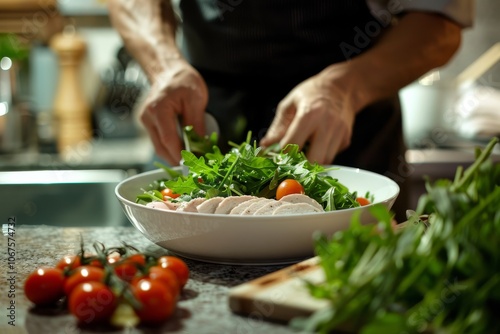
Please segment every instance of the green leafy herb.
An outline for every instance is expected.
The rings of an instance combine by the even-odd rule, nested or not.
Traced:
[[[498,140],[494,137],[484,151],[477,150],[476,162],[464,172],[459,168],[453,181],[444,179],[431,182],[427,180],[427,193],[420,198],[415,216],[410,219],[407,227],[397,234],[391,226],[391,216],[387,210],[380,206],[373,207],[372,213],[378,221],[378,233],[374,233],[373,226],[362,225],[355,218],[349,229],[339,232],[328,238],[323,235],[316,236],[315,247],[327,280],[320,284],[307,283],[312,296],[329,299],[331,306],[316,313],[306,319],[295,319],[291,324],[296,327],[325,333],[341,328],[365,334],[378,333],[418,333],[425,332],[448,333],[500,333],[500,324],[497,311],[500,307],[500,183],[500,164],[494,164],[489,157]],[[430,223],[426,230],[418,220],[428,213]]]

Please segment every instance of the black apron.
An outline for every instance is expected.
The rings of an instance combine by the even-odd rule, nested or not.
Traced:
[[[369,49],[377,36],[370,37],[365,30],[381,25],[372,15],[364,0],[181,0],[179,6],[182,22],[182,49],[185,57],[200,72],[207,84],[209,92],[207,111],[217,119],[221,129],[220,143],[223,149],[228,140],[239,143],[245,139],[248,131],[252,131],[253,137],[258,140],[264,136],[275,114],[277,105],[296,85],[334,63],[345,61]],[[338,155],[332,163],[360,168],[391,176],[396,179],[404,159],[401,113],[398,100],[396,96],[367,107],[356,118],[350,147]],[[404,203],[397,211],[404,212],[406,208]],[[402,193],[399,202],[406,202]],[[404,218],[398,213],[398,219]]]

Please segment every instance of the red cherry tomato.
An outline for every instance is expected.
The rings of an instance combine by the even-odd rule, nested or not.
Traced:
[[[161,195],[162,194],[164,200],[168,200],[168,198],[172,198],[174,199],[180,196],[180,194],[177,194],[173,192],[170,188],[166,188],[161,191]]]
[[[303,186],[297,181],[293,179],[286,179],[280,183],[277,189],[276,194],[276,199],[279,200],[283,197],[287,195],[294,194],[304,194],[305,192]]]
[[[174,272],[178,279],[181,289],[185,286],[189,277],[189,269],[187,265],[184,261],[177,257],[173,256],[163,256],[158,259],[158,266],[172,270]]]
[[[363,206],[371,204],[369,200],[363,197],[357,197],[356,200],[361,206]]]
[[[67,255],[62,258],[59,261],[56,265],[56,268],[63,270],[67,268],[71,269],[75,269],[81,265],[81,261],[80,256],[74,255]]]
[[[145,266],[146,260],[144,254],[134,254],[124,258],[122,257],[119,261],[115,263],[115,272],[117,276],[126,281],[129,282],[132,280],[138,271],[138,267]]]
[[[168,319],[173,314],[176,304],[176,299],[167,287],[162,282],[148,278],[144,278],[137,281],[132,287],[132,291],[136,299],[141,303],[141,307],[135,310],[135,312],[143,324],[158,324]]]
[[[69,297],[68,302],[69,311],[81,322],[86,324],[99,323],[107,321],[111,318],[117,306],[117,299],[109,287],[103,283],[93,281],[80,284],[73,289]]]
[[[133,280],[131,284],[133,285],[137,283],[137,281],[144,278],[148,278],[152,280],[156,280],[159,281],[166,286],[175,298],[179,296],[181,289],[179,281],[176,274],[172,270],[167,268],[163,268],[159,266],[151,266],[146,276],[142,277],[138,277]]]
[[[60,298],[64,296],[64,290],[63,288],[65,280],[63,270],[57,268],[43,267],[37,269],[28,276],[24,285],[24,292],[28,300],[37,305],[48,305],[56,303]]]
[[[85,282],[95,281],[100,282],[104,281],[105,275],[105,271],[101,268],[89,265],[85,266],[81,266],[75,269],[67,279],[64,285],[64,291],[67,296],[69,296],[74,288],[78,285]]]

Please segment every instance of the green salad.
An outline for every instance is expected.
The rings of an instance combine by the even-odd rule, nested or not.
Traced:
[[[352,192],[336,178],[327,174],[338,167],[326,167],[308,161],[304,153],[300,151],[299,146],[291,144],[277,151],[272,148],[265,149],[258,146],[255,141],[251,142],[251,133],[242,144],[229,143],[232,147],[228,153],[223,154],[215,143],[213,135],[204,139],[213,145],[200,145],[200,138],[196,138],[192,141],[198,143],[197,147],[210,147],[202,154],[197,154],[186,150],[182,151],[183,165],[189,169],[188,175],[184,175],[179,171],[160,164],[156,164],[165,170],[170,177],[156,181],[137,196],[137,202],[143,204],[153,201],[164,201],[161,190],[168,189],[179,196],[172,201],[188,201],[195,198],[212,198],[217,196],[224,197],[242,195],[250,195],[267,198],[275,198],[278,186],[285,180],[290,179],[298,181],[303,188],[305,194],[320,203],[326,211],[346,209],[361,206],[356,200],[358,196],[356,192]],[[364,196],[373,200],[369,194]]]

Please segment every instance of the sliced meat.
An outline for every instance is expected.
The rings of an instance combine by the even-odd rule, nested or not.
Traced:
[[[324,211],[322,205],[312,198],[306,195],[302,194],[292,194],[284,196],[279,200],[282,201],[292,203],[304,203],[309,204],[321,210],[322,211]]]
[[[287,203],[289,204],[284,204],[280,206],[274,210],[273,215],[290,215],[301,214],[319,212],[323,212],[322,208],[321,210],[310,204],[304,203]]]
[[[154,201],[146,204],[147,208],[148,207],[165,210],[170,211],[175,211],[179,205],[178,204],[178,203],[167,202],[159,201]]]
[[[220,202],[214,213],[217,214],[229,214],[233,208],[242,203],[251,199],[255,199],[257,197],[248,195],[243,195],[245,196],[232,196],[225,198],[224,199],[224,200]]]
[[[239,214],[242,215],[252,215],[259,209],[266,204],[271,202],[275,202],[275,200],[274,199],[270,199],[262,198],[252,203],[244,210]]]
[[[282,202],[274,200],[266,203],[265,203],[258,209],[254,212],[254,215],[272,215],[276,208],[282,205],[287,204],[286,202]]]
[[[223,197],[214,197],[209,199],[204,201],[204,202],[197,206],[197,211],[200,213],[208,213],[213,214],[221,201],[225,198]]]
[[[249,207],[252,203],[263,200],[265,198],[255,198],[248,200],[241,203],[236,206],[231,210],[229,214],[233,215],[234,214],[238,215],[240,214]]]
[[[177,211],[190,212],[198,212],[197,207],[198,206],[207,200],[204,198],[196,198],[186,202],[182,202],[177,209]]]

